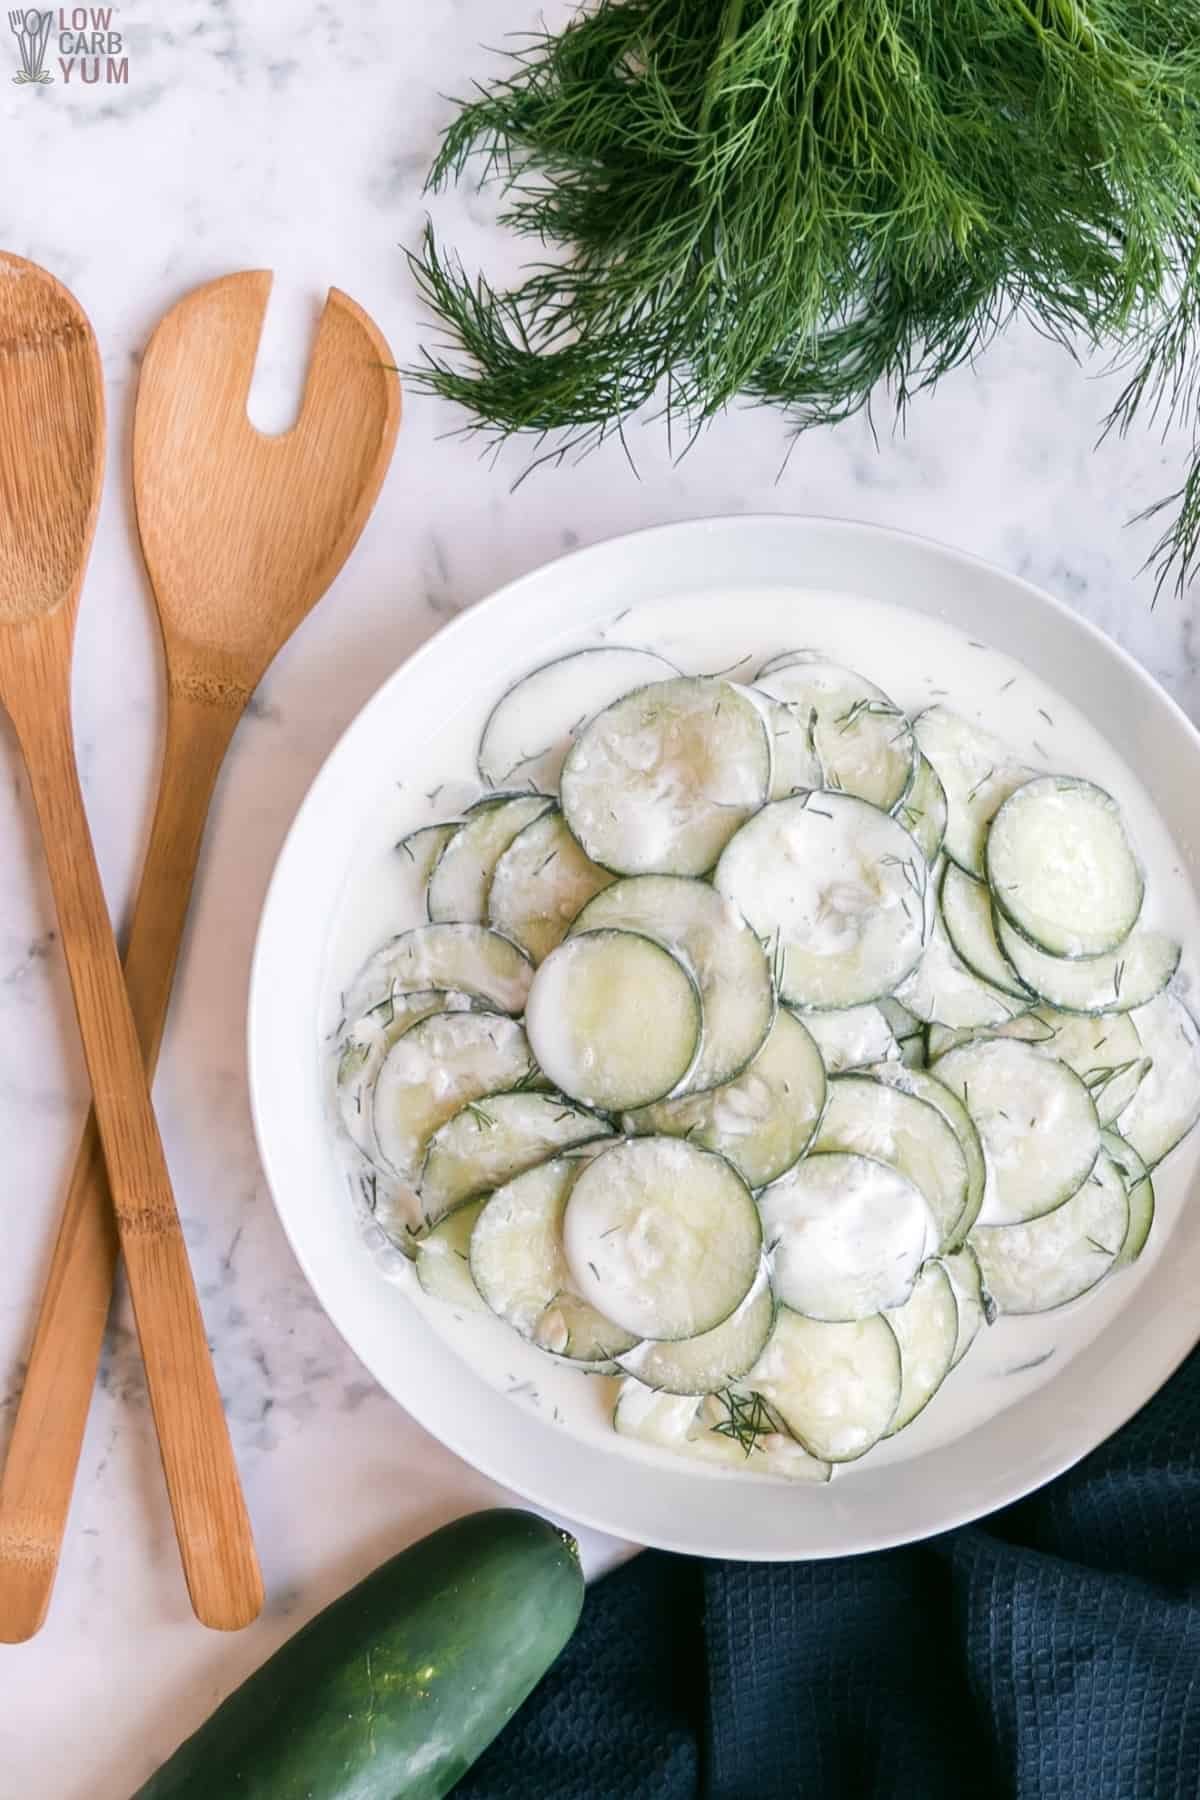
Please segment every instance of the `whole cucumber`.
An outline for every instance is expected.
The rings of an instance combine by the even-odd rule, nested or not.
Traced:
[[[395,1556],[308,1623],[219,1707],[134,1796],[132,1800],[441,1800],[485,1749],[546,1672],[572,1634],[582,1607],[584,1587],[575,1541],[535,1514],[499,1508],[462,1517]]]

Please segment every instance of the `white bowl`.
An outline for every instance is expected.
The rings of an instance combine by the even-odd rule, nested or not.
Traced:
[[[1022,662],[1082,713],[1149,792],[1184,861],[1193,897],[1200,884],[1200,854],[1189,845],[1200,778],[1200,735],[1150,677],[1103,634],[1033,587],[966,555],[902,534],[852,523],[769,515],[702,521],[647,530],[578,552],[517,581],[445,628],[394,674],[350,726],[313,784],[282,850],[261,919],[250,994],[249,1057],[254,1115],[264,1167],[284,1228],[319,1301],[368,1370],[431,1432],[484,1473],[550,1510],[634,1541],[689,1553],[749,1559],[793,1559],[869,1551],[932,1534],[1007,1504],[1075,1462],[1143,1405],[1189,1351],[1200,1329],[1193,1297],[1200,1289],[1200,1211],[1183,1205],[1195,1172],[1196,1149],[1175,1153],[1160,1192],[1160,1217],[1144,1261],[1112,1283],[1113,1297],[1080,1302],[1061,1355],[1034,1375],[1009,1384],[992,1417],[952,1439],[913,1435],[913,1450],[864,1460],[821,1489],[725,1477],[669,1460],[631,1462],[617,1441],[574,1435],[503,1396],[456,1355],[381,1270],[350,1209],[328,1122],[318,1041],[323,964],[366,816],[399,771],[419,777],[431,733],[468,698],[483,704],[568,629],[584,630],[633,600],[683,606],[708,592],[770,590],[784,626],[790,606],[805,617],[790,641],[810,642],[839,594],[886,598],[892,609],[862,663],[886,685],[890,643],[901,649],[907,610],[951,623]]]

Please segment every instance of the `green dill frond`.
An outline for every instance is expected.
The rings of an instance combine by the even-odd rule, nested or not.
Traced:
[[[1196,379],[1200,300],[1200,10],[1170,0],[772,0],[601,0],[555,33],[532,37],[500,77],[459,108],[429,176],[433,189],[470,174],[502,186],[504,223],[536,248],[517,287],[498,289],[444,252],[431,227],[411,262],[425,299],[447,332],[409,377],[469,412],[466,428],[494,441],[531,433],[537,462],[596,447],[643,408],[658,408],[678,449],[736,399],[780,407],[794,432],[848,418],[885,391],[899,414],[946,373],[976,358],[1011,319],[1021,318],[1073,351],[1106,347],[1129,373],[1106,429],[1125,432],[1136,417],[1199,419]],[[1172,515],[1152,556],[1160,581],[1184,581],[1200,548],[1200,474],[1194,466],[1176,492],[1149,510]]]

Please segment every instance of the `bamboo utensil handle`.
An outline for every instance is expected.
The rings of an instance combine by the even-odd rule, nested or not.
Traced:
[[[213,781],[236,716],[201,720],[195,702],[184,712],[176,696],[159,808],[131,942],[129,996],[121,973],[83,808],[66,710],[30,694],[31,705],[11,709],[29,769],[94,1096],[95,1122],[85,1135],[51,1275],[54,1304],[41,1321],[3,1486],[3,1593],[12,1595],[2,1636],[26,1636],[38,1628],[51,1586],[111,1289],[116,1243],[105,1222],[104,1162],[146,1368],[148,1389],[189,1593],[198,1618],[216,1628],[236,1629],[252,1621],[262,1606],[261,1576],[143,1067],[157,1052],[193,872]],[[29,1460],[46,1420],[55,1420],[56,1456]],[[85,1317],[88,1343],[80,1343],[79,1326]]]

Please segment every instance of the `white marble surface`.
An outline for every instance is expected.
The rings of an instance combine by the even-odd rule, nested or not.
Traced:
[[[115,1314],[51,1620],[32,1645],[0,1650],[0,1795],[5,1800],[121,1800],[217,1700],[311,1612],[394,1548],[495,1491],[426,1436],[375,1388],[319,1312],[283,1241],[255,1156],[244,1085],[243,1012],[254,925],[275,854],[300,797],[340,730],[387,673],[446,617],[564,548],[643,524],[719,511],[806,510],[907,526],[983,554],[1045,586],[1114,634],[1198,717],[1200,681],[1191,602],[1161,601],[1135,572],[1154,534],[1122,520],[1177,480],[1181,447],[1145,436],[1092,451],[1106,386],[1030,333],[1016,333],[914,413],[907,436],[874,447],[865,421],[805,441],[777,483],[785,436],[765,413],[728,416],[675,468],[656,433],[633,434],[639,480],[616,447],[511,489],[525,459],[513,448],[493,466],[445,434],[455,418],[418,396],[410,401],[391,475],[358,552],[332,592],[272,672],[234,747],[216,802],[157,1089],[158,1107],[265,1567],[270,1600],[262,1622],[234,1640],[207,1634],[187,1613],[127,1305]],[[138,351],[160,313],[192,285],[237,267],[272,266],[278,274],[253,406],[258,423],[279,426],[297,389],[307,334],[326,285],[341,285],[372,311],[403,362],[414,355],[422,327],[400,246],[415,240],[425,209],[420,182],[452,94],[491,66],[483,43],[536,21],[531,0],[464,0],[436,8],[404,0],[252,5],[245,0],[127,0],[111,23],[125,32],[129,84],[12,86],[0,69],[0,245],[43,262],[73,287],[93,319],[103,348],[112,428],[107,494],[80,619],[75,697],[81,771],[113,912],[124,915],[138,867],[156,771],[162,700],[154,626],[132,525],[126,468]],[[6,1219],[0,1290],[0,1418],[13,1403],[87,1089],[16,746],[0,728],[0,1156]],[[435,214],[466,256],[486,255],[493,270],[514,260],[481,201],[467,192],[435,203]]]

